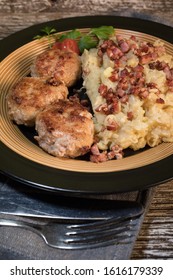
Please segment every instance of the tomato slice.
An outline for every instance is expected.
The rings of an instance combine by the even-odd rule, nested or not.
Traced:
[[[80,52],[77,42],[75,40],[68,38],[64,39],[61,43],[60,41],[56,42],[53,46],[53,49],[57,48],[61,50],[69,50],[74,52],[78,54],[79,56]]]

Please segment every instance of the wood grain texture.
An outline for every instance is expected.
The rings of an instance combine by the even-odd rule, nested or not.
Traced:
[[[169,25],[173,27],[173,0],[133,0],[129,1],[121,0],[87,0],[83,1],[67,0],[41,0],[43,1],[35,0],[0,0],[0,16],[1,20],[0,25],[0,39],[1,39],[17,31],[32,25],[35,24],[61,18],[89,15],[101,15],[105,14],[127,16],[147,19]],[[167,182],[154,188],[154,194],[152,202],[145,219],[131,257],[133,259],[173,259],[173,180]]]
[[[148,213],[145,218],[139,235],[134,248],[131,258],[134,259],[173,259],[173,181],[171,181],[166,183],[159,186],[155,187],[153,198]]]
[[[93,15],[97,14],[102,15],[106,14],[115,15],[135,17],[147,19],[155,21],[160,21],[165,24],[169,25],[173,25],[173,18],[172,14],[173,6],[173,2],[170,0],[155,0],[150,1],[134,0],[130,1],[116,0],[107,0],[109,1],[101,0],[87,0],[85,1],[81,0],[77,1],[71,0],[41,0],[43,1],[35,0],[28,1],[26,0],[0,0],[0,16],[1,20],[0,29],[0,39],[4,38],[10,34],[37,23],[44,22],[61,18],[67,17],[71,17],[89,15]]]

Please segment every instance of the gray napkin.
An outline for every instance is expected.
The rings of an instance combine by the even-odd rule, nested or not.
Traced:
[[[85,260],[126,260],[130,258],[133,248],[134,244],[139,232],[145,213],[138,219],[137,225],[133,229],[135,234],[130,243],[117,244],[110,246],[91,249],[73,250],[69,250],[55,249],[50,247],[46,245],[43,239],[35,233],[25,229],[8,227],[4,227],[0,226],[0,259],[3,260],[13,259],[18,260],[31,260],[29,259],[36,260],[66,260],[64,259],[72,260],[76,260],[80,259]],[[37,195],[42,195],[42,191],[38,190],[34,190],[31,186],[27,186],[13,180],[9,179],[2,175],[0,175],[0,196],[6,198],[9,194],[13,192],[17,192],[19,197],[25,194],[26,196],[36,191]],[[139,194],[138,192],[133,192],[132,193],[128,193],[113,195],[99,196],[99,200],[106,197],[112,200],[120,199],[125,200],[136,200]],[[141,195],[145,195],[145,205],[146,211],[151,196],[150,191],[146,191]],[[0,218],[9,218],[9,216],[4,214],[0,214]],[[28,219],[23,217],[13,217],[19,220],[23,220]]]

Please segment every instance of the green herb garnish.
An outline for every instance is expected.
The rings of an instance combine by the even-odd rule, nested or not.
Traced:
[[[109,38],[110,36],[114,34],[114,28],[111,26],[103,26],[96,28],[92,28],[90,32],[92,34],[93,34],[99,38],[97,39],[101,39],[105,40]]]
[[[61,42],[65,39],[67,38],[75,40],[78,42],[79,50],[80,48],[81,53],[85,50],[83,49],[88,49],[93,48],[97,46],[98,40],[102,39],[105,40],[109,38],[109,37],[115,33],[114,28],[111,26],[100,26],[102,27],[95,28],[91,28],[90,32],[87,32],[89,33],[83,35],[79,30],[75,29],[71,31],[64,33],[58,37],[57,35],[56,39]],[[57,32],[55,28],[47,26],[44,28],[40,30],[41,34],[34,37],[34,39],[40,39],[46,36],[48,37],[49,42],[49,46],[51,46],[50,41],[51,37],[53,36],[55,32]]]
[[[47,37],[49,42],[49,47],[51,47],[51,39],[53,35],[53,34],[57,32],[55,28],[48,26],[45,27],[40,30],[41,35],[40,33],[40,35],[36,35],[33,39],[40,39],[44,37]]]
[[[84,35],[86,36],[82,36],[79,41],[78,44],[81,54],[84,50],[84,49],[88,49],[93,48],[97,46],[97,42],[94,38],[89,35]]]
[[[63,34],[59,37],[59,41],[62,41],[67,38],[70,39],[76,40],[82,36],[81,32],[75,29],[71,31]]]

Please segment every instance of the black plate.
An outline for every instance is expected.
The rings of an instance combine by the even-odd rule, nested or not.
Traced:
[[[123,171],[103,173],[87,173],[66,171],[45,166],[32,161],[25,158],[16,153],[11,150],[0,141],[0,170],[4,173],[13,178],[35,187],[43,189],[63,193],[61,194],[79,195],[89,193],[95,193],[97,194],[123,192],[141,190],[166,181],[173,178],[173,157],[172,155],[155,163],[139,168]],[[70,18],[47,22],[33,26],[18,32],[2,40],[0,48],[0,58],[1,60],[11,53],[13,51],[23,45],[31,41],[36,34],[39,34],[41,28],[45,27],[47,25],[55,27],[57,31],[63,31],[76,28],[94,27],[98,27],[102,25],[111,25],[117,28],[132,30],[141,32],[156,36],[165,40],[173,44],[173,28],[157,23],[145,20],[133,18],[109,16],[97,16],[89,17],[84,17]]]

